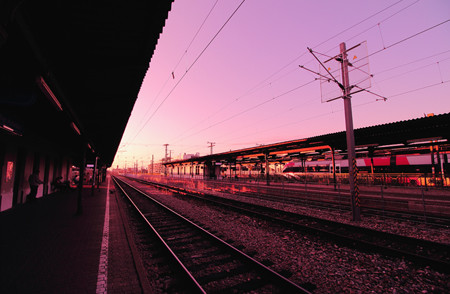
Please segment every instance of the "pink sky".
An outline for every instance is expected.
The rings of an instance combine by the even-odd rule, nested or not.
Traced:
[[[318,135],[345,130],[342,99],[321,104],[320,81],[314,81],[314,74],[299,68],[300,64],[318,72],[319,66],[306,47],[330,56],[339,53],[339,43],[346,42],[348,48],[367,40],[372,87],[368,90],[389,98],[386,102],[376,100],[380,98],[365,92],[352,97],[354,128],[358,128],[420,117],[427,113],[442,114],[450,111],[450,0],[310,1],[288,0],[246,0],[205,51],[201,53],[243,0],[219,0],[196,37],[196,33],[216,1],[197,0],[187,1],[176,0],[173,4],[125,132],[113,166],[132,166],[135,161],[147,166],[153,156],[157,162],[164,157],[164,144],[168,144],[174,158],[186,153],[210,154],[207,142],[215,142],[214,153]],[[393,44],[439,24],[440,25],[401,43]],[[307,83],[295,91],[289,91]],[[322,60],[328,59],[319,55]]]

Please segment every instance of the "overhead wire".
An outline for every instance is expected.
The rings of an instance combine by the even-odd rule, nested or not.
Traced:
[[[386,47],[383,46],[384,48],[369,55],[371,56],[392,47],[408,40],[428,31],[449,21],[448,20],[408,37]],[[208,129],[221,123],[229,120],[233,118],[251,110],[257,108],[262,105],[271,101],[273,99],[269,99],[269,100],[259,104],[242,112],[235,115],[213,125],[205,129],[201,130],[202,131]],[[305,55],[304,53],[298,57],[265,80],[256,86],[258,86],[265,82],[283,70],[299,58]],[[404,94],[413,92],[421,89],[448,82],[449,81],[447,81],[440,83],[413,90],[400,94],[395,95],[390,97],[395,97],[399,95],[404,95]],[[402,0],[395,3],[383,10],[379,12],[375,15],[403,1]],[[316,46],[316,47],[321,45],[326,42],[333,39],[336,35],[323,42]],[[403,10],[415,4],[421,0],[419,0],[402,9]],[[236,98],[232,103],[233,103],[241,98]],[[364,20],[357,24],[351,27],[351,28],[363,22]],[[383,20],[384,21],[392,17],[393,15]],[[399,13],[401,11],[397,11],[395,15]],[[197,131],[194,135],[199,133]],[[342,32],[348,31],[347,29]],[[248,91],[252,91],[255,87],[254,88]],[[381,23],[380,21],[377,25]],[[192,67],[193,63],[191,66]]]
[[[194,41],[203,27],[209,17],[216,6],[219,0],[216,0],[215,2],[209,11],[207,15],[200,26],[192,39],[189,44],[187,48],[184,52],[180,58],[178,62],[172,70],[173,73],[177,68],[181,62],[184,57],[187,53]]]
[[[216,111],[212,113],[207,117],[199,121],[188,129],[182,132],[185,134],[193,129],[199,125],[209,120],[210,118],[215,116],[233,104],[239,100],[239,98],[237,98],[219,109]],[[295,68],[288,73],[285,74],[287,75],[293,72],[298,70]],[[274,83],[285,76],[283,76],[271,82]],[[180,138],[180,136],[175,137],[178,138]]]
[[[432,26],[428,28],[414,34],[398,41],[388,46],[378,50],[354,62],[355,63],[361,62],[361,61],[370,57],[383,51],[391,48],[402,43],[420,35],[431,30],[436,28],[449,22],[450,22],[450,19],[447,19],[447,20]]]
[[[416,0],[416,1],[404,7],[380,21],[376,24],[360,32],[352,37],[347,39],[345,42],[347,42],[362,34],[383,23],[402,12],[416,4],[422,0]],[[314,50],[313,49],[314,53],[324,55],[330,58],[331,57],[323,53]],[[330,52],[336,48],[336,46],[333,46],[324,53],[326,53]],[[311,59],[310,61],[305,63],[304,65],[314,60],[315,59]],[[384,45],[384,41],[383,43],[383,47],[386,48]],[[393,5],[400,3],[398,2]],[[394,6],[392,5],[387,8]],[[312,48],[317,47],[319,46],[315,46]],[[359,61],[363,60],[362,58],[361,60],[357,60]],[[378,12],[376,15],[379,14]],[[366,58],[363,59],[367,59],[367,56]]]
[[[347,42],[360,35],[383,23],[409,8],[421,1],[422,0],[417,0],[412,3],[404,7],[397,11],[380,21],[376,24],[368,28],[348,39],[344,42]],[[325,54],[311,49],[314,53],[323,55],[328,57],[329,58],[333,58]],[[326,53],[327,53],[335,49],[335,45],[333,47],[326,51]],[[361,59],[356,62],[358,62],[362,60],[367,59],[367,57],[365,58],[361,58]],[[304,64],[306,64],[310,62],[315,59],[312,59],[308,62]],[[384,45],[384,40],[383,42],[383,46],[386,50],[386,48]],[[365,74],[370,75],[370,72]],[[398,2],[393,5],[400,3]],[[388,8],[392,7],[392,5],[389,7]],[[338,69],[335,71],[339,71]]]
[[[218,122],[199,131],[193,134],[192,135],[192,136],[209,129],[220,124],[230,120],[240,115],[255,109],[275,99],[272,98],[270,99],[265,101],[256,105],[257,106],[252,107],[238,113]],[[437,26],[439,25],[437,25],[422,31],[402,40],[391,45],[385,48],[387,49],[404,41],[408,40],[425,32]],[[185,137],[184,136],[183,140],[187,138]],[[417,3],[419,1],[417,1],[413,3]],[[288,91],[287,94],[288,93],[292,91]],[[285,95],[286,93],[285,93],[281,95]],[[317,80],[316,78],[314,81]],[[313,82],[312,80],[310,83]],[[441,23],[442,24],[446,22]]]
[[[443,81],[441,73],[441,82],[431,84],[414,89],[388,96],[389,100],[390,99],[403,95],[408,94],[415,92],[432,87],[444,84],[450,82],[450,80]],[[378,82],[380,82],[397,77],[403,75],[422,69],[426,67],[432,66],[437,63],[438,64],[442,62],[450,59],[450,58],[445,58],[433,63],[422,66],[401,74]],[[397,68],[433,57],[441,55],[450,51],[448,50],[443,52],[429,56],[398,66],[393,68]],[[270,129],[266,129],[262,132],[269,132],[281,128],[288,126],[297,124],[298,122],[283,124]],[[373,103],[379,101],[377,100],[373,101],[361,104],[357,104],[355,107]],[[237,140],[246,136],[237,137],[230,140]],[[326,115],[331,113],[327,113],[319,116]],[[252,134],[255,134],[254,130]],[[311,118],[316,118],[315,116]],[[306,120],[302,120],[302,122],[304,121]]]
[[[450,82],[450,80],[445,80],[447,81],[443,81],[436,83],[424,86],[411,90],[399,93],[398,93],[394,95],[389,96],[389,98],[392,98],[400,96],[425,89],[433,87],[440,85],[445,84],[449,82]]]
[[[247,91],[242,95],[228,103],[213,114],[215,115],[221,112],[226,109],[233,104],[257,90],[270,79],[276,75],[295,62],[302,57],[308,53],[304,52],[293,59],[279,69]],[[385,11],[391,8],[404,1],[405,0],[400,0],[363,19],[357,23],[345,29],[323,41],[315,46],[313,47],[318,47],[322,45],[336,37],[361,24],[368,20]],[[186,131],[185,132],[189,131],[210,118],[211,116],[210,114],[208,117],[201,121],[197,123]],[[417,0],[412,4],[407,7],[409,7],[422,0]],[[401,9],[403,10],[407,8]]]
[[[448,21],[444,21],[444,22],[422,31],[415,34],[399,41],[384,48],[383,50],[388,49],[403,42],[419,35],[434,28],[447,22]],[[199,134],[198,133],[211,128],[212,127],[227,121],[239,115],[247,112],[255,108],[249,108],[243,112],[241,112],[228,118],[201,130],[193,135]],[[419,2],[421,0],[418,0],[411,4],[406,7],[403,8],[399,11],[385,19],[382,21],[385,21],[391,18],[401,12],[405,10],[415,4]],[[262,104],[260,104],[255,107],[256,109],[257,107]],[[372,55],[379,52],[374,52],[376,53],[370,54]],[[264,105],[267,101],[263,103]]]
[[[242,0],[242,1],[229,17],[204,48],[196,58],[187,69],[181,77],[177,82],[172,88],[163,100],[158,106],[147,120],[144,125],[140,128],[137,134],[133,137],[132,142],[138,136],[143,129],[154,116],[165,102],[171,95],[194,65],[195,65],[200,58],[213,42],[228,23],[231,19],[236,13],[246,0]]]
[[[378,26],[378,27],[383,23],[409,8],[421,1],[422,0],[416,0],[416,1],[404,7],[398,11],[390,15],[377,23],[378,24],[373,25],[370,27],[347,39],[346,38],[346,42],[347,42],[353,39]],[[383,47],[384,45],[384,39],[383,41]],[[331,48],[330,50],[332,50]]]
[[[308,85],[314,82],[316,80],[315,79],[313,80],[301,85],[289,90],[262,102],[258,103],[257,105],[253,106],[233,115],[226,118],[214,124],[202,129],[195,133],[189,136],[193,136],[198,134],[204,131],[223,123],[241,115],[260,107],[281,97],[295,91]],[[186,139],[187,138],[181,138],[174,142],[176,142]]]
[[[301,119],[298,121],[284,124],[276,126],[270,129],[267,129],[263,131],[258,132],[261,133],[272,131],[277,129],[295,125],[297,125],[306,121],[323,117],[331,115],[337,112],[341,112],[343,111],[343,107],[342,107],[338,109],[337,110],[316,115],[306,118]],[[388,96],[388,99],[390,99],[407,94],[414,92],[420,91],[425,89],[437,86],[448,83],[450,82],[450,80],[446,80],[441,82],[435,83],[417,88],[415,89],[403,92]],[[377,100],[368,101],[368,102],[354,104],[352,108],[357,108],[378,102]],[[233,139],[235,140],[247,136],[243,136]],[[258,133],[257,131],[256,134]]]
[[[419,62],[430,58],[434,57],[450,52],[450,50],[448,50],[438,53],[425,57],[399,65],[380,71],[374,74],[374,75],[378,75],[382,73],[397,69],[405,66]]]
[[[309,104],[315,100],[317,99],[315,98],[313,98],[306,101],[300,105],[298,105],[295,107],[290,108],[288,111],[291,111],[302,106]],[[248,134],[246,134],[238,137],[235,137],[228,140],[230,141],[234,141],[239,140],[239,139],[248,137]],[[246,126],[248,128],[254,126],[255,124],[259,124],[265,121],[265,119],[262,119]],[[275,127],[271,129],[267,129],[266,131],[272,131],[270,130],[281,128],[279,127]],[[279,115],[280,113],[280,112],[278,113],[273,115],[272,117],[275,117]],[[253,129],[252,134],[254,134],[255,133]],[[235,131],[231,132],[229,133],[235,133]],[[245,128],[243,128],[238,129],[241,130]],[[282,113],[286,113],[285,111]]]
[[[255,125],[261,124],[263,122],[267,120],[269,120],[273,117],[276,117],[287,112],[289,112],[309,104],[317,99],[316,97],[315,97],[305,101],[302,101],[302,103],[288,109],[287,111],[283,110],[273,114],[272,116],[263,118],[263,119],[249,123],[247,123],[245,127],[243,126],[238,130],[242,131],[244,129],[249,128]],[[236,132],[237,131],[233,130],[228,133],[222,134],[221,136],[222,138],[228,134],[235,134]],[[234,140],[239,139],[246,136],[242,136],[238,138],[235,138],[229,140]]]
[[[381,80],[378,80],[377,83],[381,83],[385,81],[405,75],[409,73],[411,73],[425,68],[430,67],[436,64],[437,63],[445,61],[450,59],[450,57],[448,58],[447,58],[440,60],[439,61],[424,65],[410,70],[399,74],[394,76],[389,77]]]
[[[404,0],[401,0],[389,6],[366,18],[354,25],[346,29],[315,46],[310,47],[312,48],[316,48],[320,46],[338,36],[361,24],[366,21],[379,14],[387,10],[403,1]],[[380,21],[375,25],[374,25],[352,37],[346,40],[346,42],[368,31],[374,27],[384,22],[411,7],[421,1],[422,0],[416,0],[416,1],[412,3],[407,6],[402,8],[381,21]],[[327,53],[335,49],[335,46],[331,48],[324,52]],[[303,65],[305,65],[314,60],[315,59],[309,59],[311,60],[307,62]],[[325,55],[325,54],[315,51],[315,52],[320,54]]]
[[[304,118],[298,121],[284,124],[262,131],[258,132],[252,134],[262,133],[289,126],[297,125],[306,121],[328,116],[336,113],[337,112],[343,112],[343,107],[339,108],[339,109],[324,113],[316,115],[306,118]],[[439,82],[424,86],[411,90],[403,92],[388,96],[388,99],[396,98],[396,97],[404,95],[423,90],[429,88],[445,84],[450,82],[450,79],[445,81]],[[355,104],[354,103],[353,108],[357,108],[378,102],[378,100],[373,100],[367,102]],[[248,136],[240,136],[242,137],[234,138],[234,140]],[[202,145],[197,145],[192,147],[202,147]]]
[[[176,64],[172,69],[171,74],[169,74],[166,80],[151,103],[147,108],[147,112],[143,115],[143,119],[147,116],[148,112],[149,112],[167,84],[170,79],[171,78],[175,79],[174,73],[178,67],[181,62],[184,58],[197,37],[200,32],[216,6],[219,0],[216,0],[212,7],[210,9],[206,16],[194,35],[186,48]],[[143,120],[140,120],[142,121],[138,124],[141,124]],[[136,134],[133,138],[134,138],[138,135]]]

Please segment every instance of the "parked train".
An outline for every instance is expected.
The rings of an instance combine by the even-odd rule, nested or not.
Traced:
[[[420,155],[399,155],[387,157],[361,158],[356,158],[358,170],[362,172],[372,172],[372,166],[374,173],[385,172],[402,172],[425,173],[431,173],[433,167],[437,167],[440,168],[448,165],[447,154],[441,154],[441,167],[439,165],[439,160],[435,154],[434,165],[432,163],[432,158],[430,154],[422,154]],[[326,160],[306,161],[304,162],[297,160],[292,161],[286,164],[283,170],[283,173],[294,172],[304,172],[306,168],[306,172],[328,172],[332,173],[332,159],[324,159]],[[335,160],[336,173],[348,173],[348,160],[340,158]]]
[[[365,172],[372,172],[372,166],[374,173],[383,172],[400,172],[427,173],[432,172],[432,160],[430,154],[425,154],[421,155],[400,155],[388,157],[360,158],[356,159],[358,171]],[[306,168],[306,172],[328,172],[332,173],[332,159],[325,159],[327,160],[307,161],[303,162],[301,161],[292,161],[286,164],[283,170],[283,173],[294,172],[304,172]],[[348,159],[336,159],[335,161],[336,173],[348,173]],[[435,158],[436,167],[439,159]],[[441,159],[443,163],[444,158]]]
[[[450,166],[447,153],[440,153],[440,160],[434,153],[434,164],[431,154],[407,155],[399,155],[382,157],[366,158],[356,158],[357,167],[360,174],[372,174],[376,177],[383,177],[383,181],[389,181],[392,179],[402,178],[403,182],[414,185],[418,184],[420,185],[431,184],[430,179],[434,178],[434,184],[436,184],[436,178],[441,182],[440,178],[444,179],[444,185],[450,181],[448,174]],[[322,160],[303,161],[297,160],[289,162],[284,166],[283,173],[285,176],[295,178],[302,175],[309,174],[324,174],[333,172],[332,163],[332,159],[326,159]],[[348,159],[339,158],[335,160],[336,175],[348,173]],[[445,175],[440,174],[442,169]]]

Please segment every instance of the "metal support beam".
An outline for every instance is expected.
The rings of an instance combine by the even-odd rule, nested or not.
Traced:
[[[78,190],[77,205],[77,209],[76,213],[77,215],[81,215],[83,211],[82,204],[83,184],[84,175],[85,171],[86,159],[86,148],[87,147],[83,146],[81,161],[79,169],[79,175]]]
[[[336,190],[336,173],[335,156],[335,151],[334,147],[329,146],[331,147],[330,148],[332,155],[332,162],[333,176],[334,190]]]
[[[350,192],[351,196],[352,210],[352,217],[353,221],[361,221],[360,212],[360,207],[359,192],[357,184],[357,174],[358,172],[356,164],[355,144],[351,104],[349,75],[348,70],[348,63],[346,47],[345,43],[340,43],[340,49],[342,60],[341,68],[342,70],[342,77],[344,89],[344,96],[343,94],[346,128],[347,151],[348,155],[349,175]]]

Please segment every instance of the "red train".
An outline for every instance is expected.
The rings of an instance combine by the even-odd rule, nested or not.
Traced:
[[[373,175],[373,179],[383,177],[383,181],[389,182],[400,177],[405,184],[418,185],[436,185],[438,184],[448,186],[450,182],[448,172],[450,167],[448,161],[448,153],[441,153],[440,160],[435,153],[433,161],[431,154],[408,155],[400,155],[381,157],[367,158],[356,158],[359,174]],[[296,177],[307,174],[317,174],[332,173],[333,171],[331,158],[321,160],[309,160],[304,161],[296,160],[289,162],[284,166],[283,173],[289,177]],[[348,173],[348,160],[340,158],[335,160],[336,174],[344,174]]]

